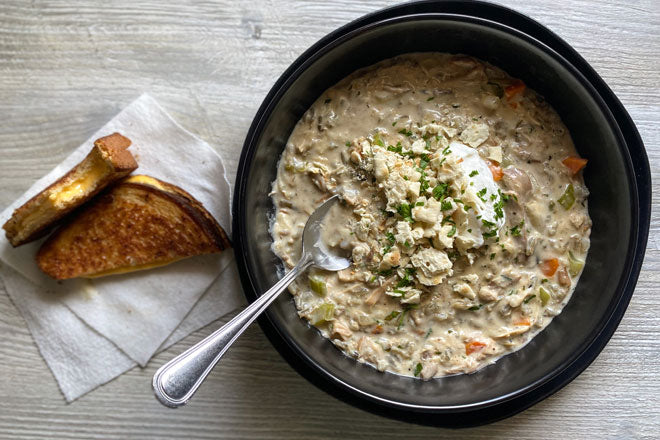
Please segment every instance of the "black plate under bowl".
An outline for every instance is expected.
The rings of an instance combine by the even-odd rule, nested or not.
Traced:
[[[571,301],[560,315],[524,348],[475,373],[423,381],[382,372],[347,357],[298,317],[292,298],[283,294],[259,321],[267,337],[296,370],[320,388],[341,399],[368,410],[402,420],[442,426],[466,426],[486,423],[515,414],[560,389],[592,362],[613,334],[631,298],[642,262],[648,234],[650,207],[650,172],[644,147],[632,121],[616,97],[584,60],[563,41],[539,24],[511,10],[485,3],[449,1],[415,3],[394,7],[363,17],[329,34],[300,56],[275,84],[255,116],[242,151],[235,187],[233,237],[243,288],[250,302],[277,281],[276,268],[280,263],[270,249],[272,241],[268,229],[273,206],[268,194],[276,173],[276,164],[294,126],[306,109],[328,88],[357,69],[403,53],[431,51],[469,54],[488,61],[523,81],[550,101],[569,129],[579,153],[590,160],[584,178],[590,191],[589,210],[593,222],[592,241],[585,269]]]

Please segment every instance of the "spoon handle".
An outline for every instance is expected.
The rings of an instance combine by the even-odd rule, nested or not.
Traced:
[[[312,259],[304,256],[300,262],[278,282],[225,325],[192,347],[162,366],[154,375],[152,384],[156,397],[163,405],[174,408],[185,405],[213,368],[231,345],[244,331],[275,299],[296,277],[312,264]]]

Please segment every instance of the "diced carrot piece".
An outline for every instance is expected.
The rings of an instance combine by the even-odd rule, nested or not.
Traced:
[[[458,163],[462,163],[464,160],[462,157],[460,158],[456,161],[457,165]]]
[[[531,324],[530,320],[527,318],[523,318],[513,323],[517,326],[530,326]]]
[[[568,168],[569,168],[572,174],[573,175],[577,174],[581,169],[585,167],[588,161],[589,160],[573,156],[569,156],[561,162]]]
[[[557,258],[553,258],[551,259],[545,260],[541,262],[539,266],[542,273],[546,276],[550,277],[554,275],[557,270],[559,266],[559,262]]]
[[[479,351],[484,348],[487,344],[477,341],[473,341],[465,344],[466,350],[466,355],[469,355],[475,352]]]
[[[518,95],[524,92],[524,91],[526,87],[524,83],[520,80],[515,80],[511,85],[505,88],[505,94],[508,100],[509,100]]]
[[[374,334],[378,334],[383,333],[384,330],[382,325],[378,324],[380,325],[376,325],[374,329],[373,329],[371,333]]]
[[[494,162],[488,161],[488,166],[490,170],[493,177],[494,181],[499,181],[502,179],[503,175],[503,171],[501,167]]]

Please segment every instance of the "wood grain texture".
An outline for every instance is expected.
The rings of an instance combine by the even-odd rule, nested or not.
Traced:
[[[383,1],[313,1],[271,0],[260,2],[210,1],[42,1],[2,0],[0,14],[0,207],[8,204],[139,94],[149,92],[185,127],[205,139],[222,153],[232,182],[242,142],[257,107],[277,77],[306,48],[339,25],[393,2]],[[189,406],[174,411],[161,407],[151,395],[150,380],[157,367],[217,327],[218,323],[185,339],[141,369],[137,368],[68,406],[63,400],[22,319],[0,286],[0,438],[253,438],[262,439],[381,438],[549,439],[574,438],[657,438],[660,426],[660,202],[655,201],[648,252],[635,294],[620,327],[601,355],[578,379],[552,397],[513,418],[487,426],[458,432],[410,425],[365,413],[334,399],[298,376],[269,344],[258,327],[251,328],[232,349]],[[660,175],[660,3],[656,0],[624,2],[511,0],[501,2],[539,20],[571,44],[588,60],[623,101],[638,126],[648,150],[656,194]]]

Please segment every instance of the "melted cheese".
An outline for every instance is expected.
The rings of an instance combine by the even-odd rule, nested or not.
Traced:
[[[134,175],[127,178],[124,182],[129,183],[133,183],[144,184],[152,186],[157,188],[163,191],[169,191],[161,183],[158,179],[145,175]]]
[[[99,182],[108,171],[108,165],[104,162],[100,162],[92,165],[79,177],[75,179],[70,183],[66,185],[61,189],[50,194],[49,197],[53,204],[58,205],[65,204],[94,190]]]

